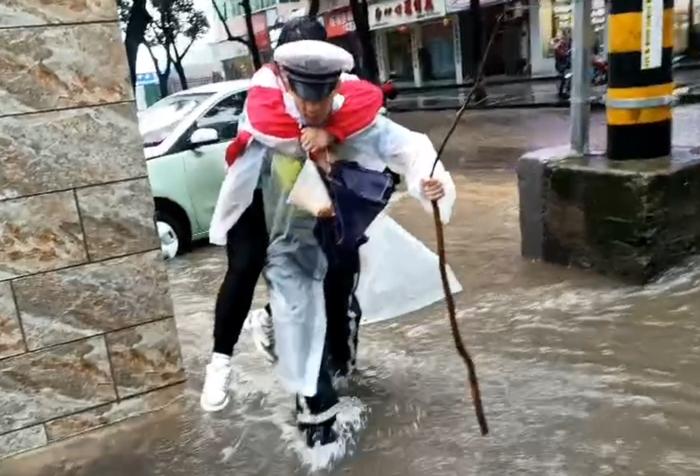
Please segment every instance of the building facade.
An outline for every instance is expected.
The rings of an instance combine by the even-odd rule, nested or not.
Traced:
[[[369,24],[374,36],[381,80],[395,80],[398,84],[411,84],[419,87],[427,84],[443,82],[462,82],[462,74],[459,23],[456,15],[447,12],[445,0],[385,0],[372,4],[369,8]]]
[[[474,55],[470,0],[376,0],[369,4],[369,22],[377,53],[381,80],[394,80],[401,86],[425,86],[464,82],[472,76],[478,59]],[[555,74],[552,42],[561,31],[572,27],[572,0],[480,0],[482,44],[486,43],[493,30],[497,29],[492,49],[486,64],[486,75],[517,76]],[[280,28],[290,16],[306,8],[308,3],[268,0],[252,1],[255,38],[264,60],[270,59]],[[329,32],[329,41],[345,48],[360,62],[361,50],[348,0],[321,0],[321,19]],[[697,51],[700,44],[700,0],[675,0],[675,52]],[[252,67],[246,47],[238,45],[233,53],[220,20],[212,18],[212,29],[215,46],[228,51],[220,58],[229,78],[249,77],[252,73]],[[607,9],[609,0],[594,0],[591,21],[594,29],[589,43],[597,54],[605,55],[607,48]],[[236,0],[216,0],[227,16],[227,23],[232,35],[245,37],[247,33],[241,7]],[[505,11],[506,21],[497,25],[497,19]]]
[[[306,3],[281,0],[251,0],[251,6],[254,37],[263,62],[271,61],[272,53],[283,25],[290,17],[306,7]],[[228,41],[228,33],[212,6],[207,13],[211,25],[210,36],[210,47],[215,51],[214,55],[222,64],[226,79],[238,79],[251,77],[254,71],[248,48],[242,43]],[[219,10],[224,18],[227,27],[232,36],[248,39],[248,33],[242,8],[238,0],[216,0]]]
[[[531,0],[528,7],[530,11],[531,57],[533,74],[551,74],[555,71],[552,45],[552,41],[563,28],[572,28],[572,0]],[[675,17],[674,52],[679,55],[688,52],[695,55],[700,45],[700,0],[674,0]],[[593,33],[590,44],[594,51],[602,55],[606,54],[608,41],[607,34],[607,11],[610,0],[593,0],[593,6],[591,18]]]

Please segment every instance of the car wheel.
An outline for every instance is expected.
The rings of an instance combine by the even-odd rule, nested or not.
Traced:
[[[181,223],[172,216],[166,212],[160,210],[156,212],[156,225],[161,244],[161,248],[164,259],[168,260],[173,258],[185,251],[188,240],[185,234],[184,227]]]

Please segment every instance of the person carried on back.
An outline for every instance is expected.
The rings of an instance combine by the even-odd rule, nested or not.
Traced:
[[[218,206],[210,234],[212,243],[227,246],[228,268],[216,301],[214,328],[214,345],[212,359],[208,364],[201,399],[201,407],[207,411],[219,411],[227,405],[232,371],[231,357],[251,307],[255,286],[262,272],[266,258],[269,239],[264,213],[261,190],[256,185],[250,205],[244,209],[230,196]],[[373,122],[382,105],[382,93],[376,86],[351,75],[342,75],[341,81],[348,84],[344,89],[345,99],[322,129],[307,127],[300,131],[299,120],[290,114],[291,110],[285,104],[284,88],[276,65],[272,63],[265,66],[253,76],[237,138],[228,146],[226,161],[230,167],[245,151],[254,138],[278,150],[295,150],[300,144],[313,154],[364,129]],[[342,259],[331,262],[325,281],[329,336],[330,360],[337,362],[335,373],[347,374],[354,364],[349,356],[356,355],[357,331],[361,314],[357,301],[352,294],[359,269],[359,254],[355,251],[347,251]],[[303,39],[326,40],[326,31],[314,17],[293,18],[284,25],[277,46]],[[252,313],[255,344],[274,361],[274,345],[272,335],[271,306]]]
[[[299,128],[314,127],[331,131],[338,123],[338,114],[347,100],[350,105],[354,94],[366,95],[358,84],[341,79],[342,72],[353,68],[352,56],[340,48],[320,41],[300,41],[281,46],[274,52],[278,71],[271,70],[261,75],[278,94],[268,90],[260,100],[282,101],[286,117],[266,114],[265,118],[254,118],[259,111],[250,110],[231,153],[229,170],[222,188],[212,224],[211,235],[213,243],[226,244],[229,233],[242,218],[258,195],[262,200],[267,238],[265,276],[269,288],[279,375],[286,388],[296,394],[298,426],[306,432],[308,445],[332,443],[337,437],[333,428],[338,400],[327,365],[326,322],[323,283],[328,265],[318,218],[289,204],[289,197],[309,152],[326,158],[327,141],[322,133],[304,134]],[[346,231],[359,243],[367,221],[380,207],[370,208],[359,193],[353,199],[352,192],[371,190],[370,186],[361,180],[353,184],[353,178],[370,177],[378,178],[388,168],[405,175],[409,191],[430,211],[430,200],[437,200],[447,221],[455,198],[454,184],[442,164],[438,164],[434,180],[429,178],[436,152],[427,137],[410,131],[375,113],[349,118],[362,126],[333,146],[334,165],[329,179],[337,178],[336,192],[346,194],[342,201],[335,197],[336,213],[342,214]],[[246,125],[268,119],[277,136],[267,135]],[[338,239],[338,220],[334,219],[329,235]]]

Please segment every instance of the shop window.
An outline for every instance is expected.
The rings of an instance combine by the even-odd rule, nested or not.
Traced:
[[[413,82],[412,47],[411,35],[409,28],[399,28],[398,30],[390,31],[386,34],[389,65],[389,77],[394,80],[401,81],[408,81]]]
[[[420,63],[424,81],[443,80],[454,80],[455,76],[454,41],[452,21],[440,21],[427,24],[422,27],[422,33],[423,45],[419,52]]]
[[[693,9],[691,12],[691,4],[690,0],[675,0],[674,33],[674,52],[679,53],[689,50],[697,50],[700,45],[700,0],[695,0],[692,3]]]
[[[573,27],[573,5],[571,0],[541,0],[540,7],[540,16],[541,34],[543,53],[545,57],[554,57],[554,39],[566,29],[571,31]],[[590,46],[596,51],[601,52],[605,49],[606,41],[606,32],[607,8],[605,0],[593,0],[591,16],[591,22],[594,35]]]

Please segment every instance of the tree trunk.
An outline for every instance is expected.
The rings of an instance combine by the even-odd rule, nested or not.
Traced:
[[[192,40],[190,43],[181,54],[178,50],[176,44],[173,43],[168,51],[169,58],[170,64],[172,64],[175,69],[183,91],[188,89],[188,83],[184,68],[183,63],[184,58],[189,51],[193,44],[194,44],[195,40]]]
[[[256,70],[260,69],[262,65],[260,54],[255,37],[252,20],[252,13],[249,0],[241,0],[241,6],[243,7],[249,44],[249,48],[253,63]]]
[[[482,53],[483,39],[482,20],[480,0],[470,0],[470,10],[472,33],[472,54],[473,58],[472,73],[475,88],[474,99],[477,103],[483,100],[488,96],[480,78],[477,77],[479,73],[479,67],[482,61],[483,51]],[[501,24],[496,24],[493,28],[499,28]]]
[[[178,76],[182,89],[183,90],[188,90],[188,84],[184,68],[182,64],[182,60],[173,60],[173,65]]]
[[[129,16],[125,33],[125,45],[132,86],[135,90],[137,74],[136,69],[138,51],[140,46],[144,41],[145,32],[152,19],[148,13],[146,7],[146,0],[134,0]]]
[[[480,0],[470,0],[470,14],[471,20],[470,24],[472,31],[472,57],[473,61],[472,68],[472,76],[475,80],[482,57],[482,50],[483,34],[481,22],[481,11]]]
[[[159,82],[159,90],[161,98],[167,97],[169,93],[168,84],[170,72],[171,64],[169,57],[168,57],[166,69],[162,71],[158,61],[150,45],[145,45],[147,46],[147,50],[152,59],[156,72]]]
[[[355,24],[362,51],[362,63],[359,68],[361,77],[376,84],[379,82],[379,71],[376,54],[369,27],[369,14],[367,0],[350,0],[350,6]]]
[[[159,90],[161,98],[166,98],[169,94],[168,81],[169,83],[169,73],[157,73],[158,78],[159,82]]]
[[[309,5],[308,16],[314,17],[318,16],[318,15],[320,8],[320,0],[309,0]]]

